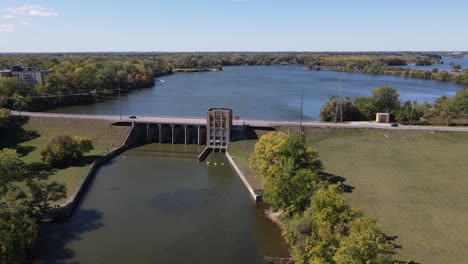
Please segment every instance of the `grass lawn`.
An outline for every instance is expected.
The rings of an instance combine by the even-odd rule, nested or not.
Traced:
[[[369,215],[375,216],[388,236],[397,236],[396,243],[403,247],[397,251],[396,258],[400,260],[412,260],[423,263],[466,263],[468,256],[468,133],[456,132],[440,132],[367,129],[310,129],[306,131],[307,142],[318,150],[327,172],[346,178],[346,184],[355,188],[347,196],[352,203],[361,208]],[[237,157],[238,164],[243,171],[247,165],[246,160],[256,141],[234,142],[228,151]],[[247,174],[253,174],[247,170]]]
[[[94,159],[104,155],[115,147],[120,146],[131,128],[127,127],[113,127],[110,122],[97,120],[89,120],[46,118],[41,118],[31,117],[26,125],[23,126],[26,136],[19,136],[23,139],[15,145],[9,147],[15,148],[23,155],[22,159],[31,167],[36,171],[41,172],[36,175],[30,175],[32,178],[38,176],[49,181],[57,181],[65,184],[67,188],[67,197],[70,197],[75,191],[82,178],[88,171]],[[81,136],[93,141],[94,150],[86,156],[86,160],[83,164],[62,169],[52,169],[41,161],[40,151],[56,136],[65,134],[72,136]],[[21,187],[25,186],[25,181],[18,183]],[[2,142],[3,147],[8,146],[8,143]]]

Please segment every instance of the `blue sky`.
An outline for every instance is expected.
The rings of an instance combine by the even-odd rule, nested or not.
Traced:
[[[440,50],[468,50],[468,0],[425,1],[411,0],[400,1],[366,0],[307,0],[174,0],[170,1],[154,0],[92,0],[0,0],[0,52],[125,51],[389,51],[408,50],[417,51]]]

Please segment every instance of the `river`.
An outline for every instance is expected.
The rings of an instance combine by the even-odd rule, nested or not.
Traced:
[[[263,208],[255,205],[239,178],[228,164],[224,154],[216,153],[209,156],[210,162],[227,163],[216,167],[197,162],[196,157],[202,148],[197,146],[150,144],[127,151],[100,169],[68,222],[45,225],[41,228],[35,252],[36,263],[245,263],[261,263],[262,257],[267,256],[287,257],[288,253],[286,245],[280,234],[279,228],[264,216]]]
[[[53,109],[53,112],[118,115],[121,107],[123,115],[150,115],[192,117],[203,117],[208,109],[212,107],[233,107],[234,115],[247,119],[272,120],[286,120],[295,121],[300,119],[300,109],[301,91],[304,90],[304,112],[305,120],[319,120],[319,113],[321,105],[328,100],[330,96],[339,94],[340,81],[342,81],[342,95],[353,98],[357,96],[369,96],[372,90],[381,85],[389,85],[397,89],[402,100],[413,100],[433,102],[442,95],[453,96],[462,87],[455,84],[391,76],[325,71],[312,72],[301,66],[230,66],[219,72],[185,73],[178,73],[160,78],[153,87],[132,92],[122,97],[120,101],[115,97],[111,100],[94,104]]]

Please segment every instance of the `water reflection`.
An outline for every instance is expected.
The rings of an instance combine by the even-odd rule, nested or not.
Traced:
[[[116,158],[112,164],[101,168],[85,194],[81,203],[68,222],[42,226],[36,250],[36,263],[219,263],[260,263],[264,256],[288,256],[288,251],[277,226],[263,216],[263,209],[254,205],[241,181],[227,163],[223,154],[215,153],[209,157],[211,162],[225,163],[225,166],[208,166],[204,163],[198,163],[195,158],[201,148],[196,146],[150,144],[128,151]]]

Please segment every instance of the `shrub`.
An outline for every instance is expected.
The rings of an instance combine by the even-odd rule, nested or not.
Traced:
[[[83,155],[89,152],[94,149],[91,141],[80,137],[71,137],[67,135],[62,135],[54,138],[52,140],[41,152],[42,161],[46,162],[54,166],[65,166],[70,165],[75,162],[81,159]]]

